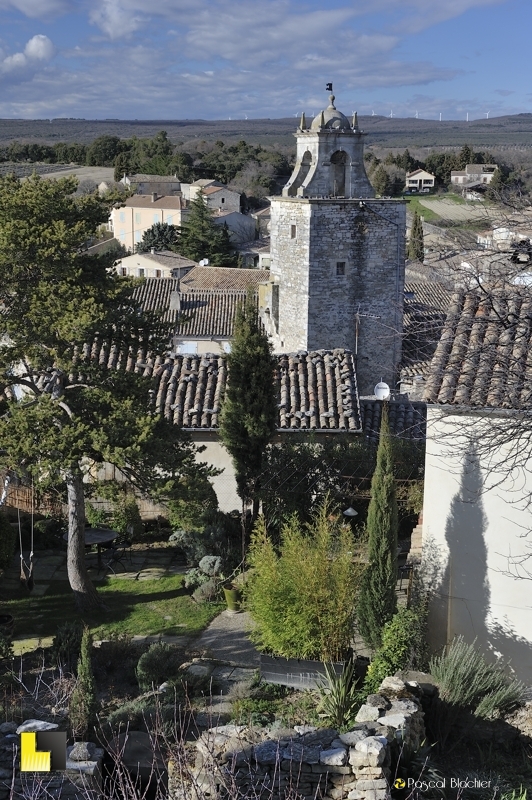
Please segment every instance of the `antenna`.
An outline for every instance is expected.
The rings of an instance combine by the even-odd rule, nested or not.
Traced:
[[[389,398],[390,394],[390,388],[386,382],[381,381],[375,385],[374,389],[374,393],[378,400],[384,400]]]

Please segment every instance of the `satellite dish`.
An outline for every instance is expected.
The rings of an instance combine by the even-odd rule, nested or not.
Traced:
[[[342,512],[344,516],[354,518],[352,517],[358,516],[358,512],[353,508],[351,506]]]
[[[374,393],[378,400],[384,400],[389,398],[390,394],[390,388],[387,383],[380,381],[382,382],[378,382],[374,388]]]

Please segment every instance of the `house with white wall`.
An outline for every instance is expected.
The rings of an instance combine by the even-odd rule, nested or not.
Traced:
[[[127,256],[122,257],[115,262],[115,269],[118,274],[123,277],[148,278],[182,278],[196,266],[197,262],[173,252],[165,250],[161,251],[152,250],[151,252],[141,253],[137,252]]]
[[[436,180],[434,175],[423,169],[418,169],[406,174],[405,185],[405,190],[409,191],[424,192],[428,192],[434,189]]]
[[[532,350],[532,289],[510,285],[493,291],[480,290],[455,293],[431,365],[424,395],[427,406],[427,440],[423,519],[422,566],[435,590],[430,612],[429,633],[431,647],[437,651],[459,634],[469,642],[476,640],[488,657],[509,659],[516,676],[529,684],[532,673],[532,605],[529,601],[532,588],[532,520],[529,509],[532,496],[532,422],[532,373],[529,354]]]

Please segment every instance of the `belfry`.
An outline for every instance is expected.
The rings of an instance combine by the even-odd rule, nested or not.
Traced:
[[[260,294],[261,315],[272,338],[276,352],[346,348],[354,353],[360,394],[371,394],[374,386],[381,378],[391,385],[397,380],[396,371],[400,361],[404,279],[405,203],[397,200],[376,198],[364,168],[364,132],[360,130],[356,112],[351,120],[336,109],[332,93],[329,106],[318,114],[308,128],[303,114],[296,135],[297,151],[295,168],[280,197],[271,197],[271,282]]]

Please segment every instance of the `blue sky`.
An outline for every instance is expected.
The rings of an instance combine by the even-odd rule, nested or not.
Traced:
[[[141,119],[278,117],[317,112],[326,105],[325,82],[333,81],[338,107],[347,114],[351,112],[418,116],[425,118],[468,119],[532,111],[529,56],[532,5],[528,0],[333,0],[139,0],[0,0],[0,118],[72,117]]]

